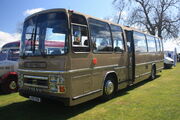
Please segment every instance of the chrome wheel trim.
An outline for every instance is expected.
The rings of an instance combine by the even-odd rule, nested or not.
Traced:
[[[15,90],[17,87],[17,85],[15,81],[11,81],[9,85],[9,87],[11,90]]]
[[[114,85],[112,81],[111,80],[107,80],[106,84],[105,85],[105,94],[108,95],[112,94],[114,90]]]

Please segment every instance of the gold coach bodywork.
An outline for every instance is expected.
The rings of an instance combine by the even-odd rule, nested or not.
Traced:
[[[105,82],[106,78],[111,77],[113,78],[115,83],[114,86],[115,91],[122,89],[126,87],[131,84],[135,83],[150,77],[151,75],[152,67],[154,64],[156,68],[156,72],[161,71],[163,67],[163,52],[155,53],[147,53],[141,54],[135,53],[135,59],[134,78],[132,72],[133,62],[129,59],[133,57],[130,53],[128,49],[128,40],[125,30],[132,31],[132,29],[125,27],[106,21],[95,18],[96,19],[105,22],[109,24],[113,24],[119,26],[123,29],[122,33],[124,37],[124,46],[125,50],[120,53],[111,52],[103,53],[94,53],[92,49],[92,42],[90,39],[90,34],[88,34],[88,38],[90,41],[90,50],[87,52],[74,52],[72,49],[71,23],[70,16],[72,13],[84,16],[86,19],[90,18],[94,18],[90,16],[79,13],[73,11],[69,11],[64,9],[53,9],[51,10],[46,10],[29,16],[26,20],[34,16],[41,14],[48,13],[54,11],[62,11],[66,13],[68,17],[68,28],[69,32],[68,37],[68,49],[67,53],[63,55],[49,56],[32,56],[22,57],[19,61],[19,81],[20,87],[19,91],[20,95],[27,97],[32,96],[43,98],[55,99],[61,101],[65,104],[69,106],[75,105],[95,98],[104,95],[104,90]],[[57,86],[58,91],[50,90],[50,87],[54,85]],[[58,78],[58,82],[54,83],[52,81]]]

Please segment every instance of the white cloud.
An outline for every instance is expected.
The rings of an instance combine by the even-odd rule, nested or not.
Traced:
[[[20,40],[21,36],[21,34],[19,33],[14,33],[12,34],[1,31],[0,32],[0,49],[4,44],[15,41]]]
[[[164,43],[164,50],[167,51],[174,51],[175,47],[176,48],[178,53],[180,53],[180,47],[177,43],[177,42],[178,38],[177,40],[172,41],[174,40],[168,40],[165,42]],[[179,39],[180,39],[180,38],[179,37]]]
[[[42,8],[36,8],[34,9],[27,9],[24,13],[25,16],[27,16],[35,13],[46,9]]]

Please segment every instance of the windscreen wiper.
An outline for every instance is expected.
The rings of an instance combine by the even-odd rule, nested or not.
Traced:
[[[34,33],[35,35],[34,30],[35,29],[34,27],[32,31],[31,38],[28,40],[31,40],[31,51],[33,51],[33,46],[32,48],[33,43]]]

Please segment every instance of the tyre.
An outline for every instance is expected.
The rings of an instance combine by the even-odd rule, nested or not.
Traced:
[[[114,77],[108,76],[105,81],[104,83],[103,92],[103,97],[102,95],[103,100],[108,100],[112,98],[114,96],[116,88],[114,79],[112,78]]]
[[[151,72],[151,74],[150,79],[153,80],[156,78],[156,70],[155,66],[153,66]]]
[[[12,78],[8,78],[10,79],[6,79],[5,81],[1,86],[2,90],[4,93],[8,93],[17,92],[18,89],[17,80]]]

